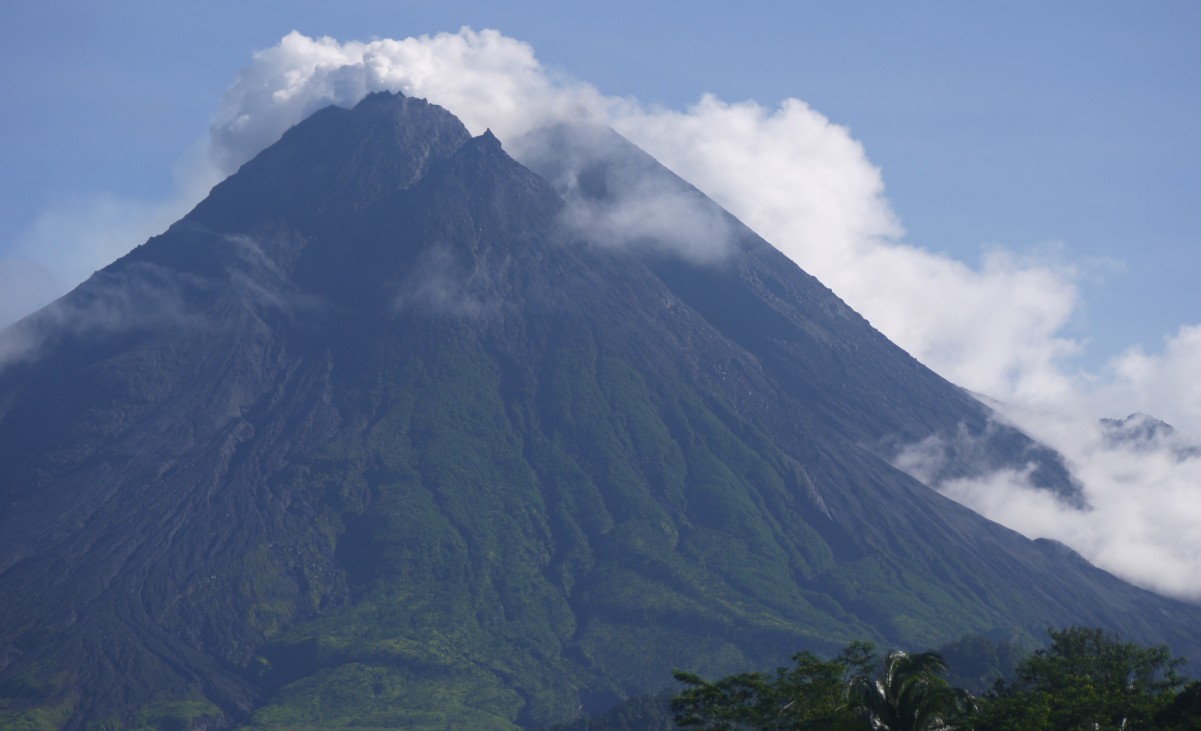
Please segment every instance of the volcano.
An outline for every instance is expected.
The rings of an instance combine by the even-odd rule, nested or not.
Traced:
[[[901,448],[936,435],[972,434],[972,454],[950,455],[945,468],[959,474],[1020,467],[1066,502],[1082,502],[1061,459],[896,347],[820,283],[695,189],[609,129],[553,124],[527,138],[521,165],[489,131],[474,138],[450,112],[421,100],[383,93],[313,114],[219,185],[189,215],[4,334],[12,355],[0,374],[0,727],[97,728],[518,728],[550,724],[670,685],[673,666],[713,673],[774,664],[801,648],[827,653],[854,639],[923,649],[970,633],[1039,638],[1047,627],[1099,626],[1201,659],[1201,609],[1126,585],[1055,542],[1029,540],[962,507],[892,466]],[[651,190],[673,204],[670,226],[622,216]]]

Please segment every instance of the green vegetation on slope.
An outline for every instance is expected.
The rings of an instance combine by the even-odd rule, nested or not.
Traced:
[[[405,682],[442,688],[443,711],[541,724],[573,715],[581,700],[602,707],[646,687],[667,670],[667,658],[687,658],[715,670],[774,655],[781,642],[831,644],[829,639],[867,630],[835,603],[798,588],[797,577],[815,577],[832,567],[831,549],[802,519],[783,526],[780,509],[791,503],[793,469],[763,436],[718,403],[704,403],[683,387],[653,389],[623,360],[604,355],[588,337],[550,351],[537,372],[505,372],[496,355],[465,356],[450,337],[432,338],[419,357],[378,353],[380,381],[350,396],[372,419],[325,449],[329,457],[295,473],[338,514],[337,553],[351,575],[352,603],[280,632],[264,622],[265,645],[254,663],[265,683],[278,690],[252,720],[256,726],[283,727],[305,717],[375,723],[369,702],[338,691],[348,670],[381,674],[383,684]],[[243,581],[267,607],[274,575],[266,571]],[[285,615],[284,606],[257,616]]]
[[[487,347],[463,348],[463,334],[440,332],[434,324],[423,338],[382,346],[365,356],[362,369],[376,378],[343,395],[346,411],[364,414],[315,460],[292,475],[336,517],[336,554],[350,576],[350,601],[285,629],[263,621],[264,644],[253,664],[270,694],[251,722],[260,728],[355,724],[381,725],[402,707],[407,728],[440,728],[447,723],[543,725],[596,709],[662,685],[672,664],[688,664],[710,673],[782,658],[781,648],[801,646],[827,652],[856,636],[914,643],[944,642],[985,621],[968,588],[922,575],[903,552],[837,557],[830,520],[807,494],[811,477],[705,384],[688,384],[669,375],[653,383],[588,333],[548,327],[539,339],[555,343],[542,352],[514,357]],[[266,570],[242,582],[252,589],[262,616],[286,616],[287,607],[270,603],[275,574]],[[369,678],[375,695],[363,696],[357,678]],[[955,558],[919,556],[918,561],[953,562]]]

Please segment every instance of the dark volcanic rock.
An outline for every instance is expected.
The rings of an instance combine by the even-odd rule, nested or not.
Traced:
[[[1071,490],[1058,458],[1013,430],[989,431],[990,410],[898,350],[812,277],[644,154],[612,136],[573,187],[543,158],[536,173],[512,160],[490,132],[475,139],[444,109],[400,96],[372,95],[352,110],[326,109],[289,131],[182,220],[11,331],[39,344],[37,354],[0,372],[0,723],[38,715],[58,725],[311,727],[500,728],[557,721],[669,683],[674,665],[710,672],[775,662],[801,647],[827,651],[852,639],[930,646],[970,631],[1040,635],[1046,626],[1097,625],[1197,655],[1201,610],[1130,587],[1056,546],[1029,541],[964,509],[889,466],[898,446],[962,428],[986,441],[980,455],[1001,465],[1045,457],[1047,484]],[[579,206],[611,201],[631,179],[672,187],[720,228],[727,254],[704,261],[676,256],[677,241],[644,241],[633,248],[580,224]]]

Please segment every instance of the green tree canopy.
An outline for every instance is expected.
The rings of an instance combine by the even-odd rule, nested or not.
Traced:
[[[851,707],[861,713],[873,731],[939,731],[962,728],[962,723],[974,709],[973,699],[967,692],[951,686],[944,677],[947,670],[946,661],[936,652],[910,654],[900,651],[892,651],[886,656],[882,674],[874,679],[861,674],[852,679],[848,691]]]
[[[873,648],[868,643],[856,642],[849,645],[834,659],[826,661],[807,651],[794,654],[792,666],[777,668],[774,673],[750,672],[729,676],[710,682],[693,673],[675,671],[675,678],[687,687],[671,701],[674,718],[679,728],[700,731],[774,731],[778,729],[836,729],[851,728],[852,717],[848,713],[846,688],[850,678],[867,672],[875,658]]]
[[[1049,631],[1051,644],[1018,661],[1011,680],[999,680],[985,697],[978,699],[947,681],[948,663],[938,652],[914,654],[894,650],[878,660],[869,644],[853,643],[832,660],[823,660],[806,651],[793,656],[793,665],[773,672],[749,672],[710,681],[690,672],[676,671],[675,677],[687,687],[670,701],[677,728],[693,731],[853,731],[1141,731],[1201,731],[1201,682],[1188,683],[1177,671],[1184,659],[1174,658],[1166,646],[1147,647],[1124,641],[1100,629],[1074,627]],[[969,656],[987,656],[976,647]]]
[[[977,725],[979,731],[1040,731],[1157,729],[1156,716],[1173,701],[1184,682],[1176,670],[1184,660],[1173,658],[1167,646],[1143,647],[1135,643],[1124,642],[1101,629],[1073,627],[1065,630],[1049,630],[1051,646],[1035,652],[1018,665],[1016,678],[1010,683],[999,682],[987,699]]]

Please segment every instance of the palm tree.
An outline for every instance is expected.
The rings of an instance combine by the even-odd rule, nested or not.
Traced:
[[[973,698],[964,690],[951,687],[943,676],[947,668],[945,660],[936,651],[912,655],[899,651],[891,651],[885,658],[883,676],[874,680],[861,675],[853,677],[849,683],[848,692],[850,703],[861,712],[873,731],[949,731],[966,728],[959,723],[974,706]]]

